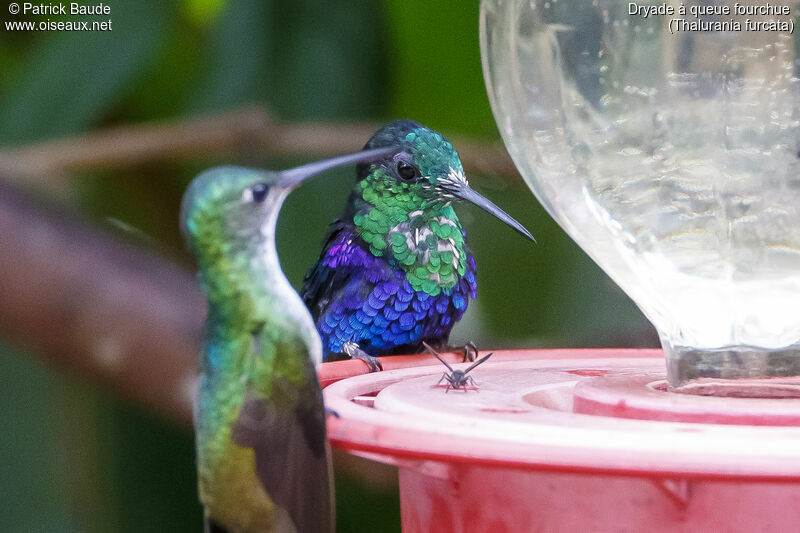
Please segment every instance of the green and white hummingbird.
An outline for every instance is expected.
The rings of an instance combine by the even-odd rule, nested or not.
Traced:
[[[275,244],[275,232],[278,213],[287,195],[305,179],[331,168],[386,156],[392,148],[365,151],[278,172],[232,167],[215,168],[198,175],[186,190],[181,207],[181,227],[189,249],[197,260],[200,280],[209,304],[202,347],[200,391],[195,416],[199,496],[205,508],[206,532],[250,533],[272,531],[331,532],[334,525],[330,463],[326,437],[324,406],[314,366],[322,361],[321,342],[309,312],[281,270]]]

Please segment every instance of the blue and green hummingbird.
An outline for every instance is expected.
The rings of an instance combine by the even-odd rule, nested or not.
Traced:
[[[530,239],[535,240],[522,225],[469,186],[458,154],[451,143],[440,134],[414,121],[397,120],[378,130],[365,145],[366,150],[394,146],[399,150],[379,159],[357,165],[357,180],[341,217],[332,223],[318,261],[305,278],[301,294],[310,311],[322,340],[323,357],[328,360],[343,354],[365,360],[373,371],[381,366],[375,356],[422,352],[424,343],[439,348],[447,346],[452,326],[462,318],[470,299],[477,297],[476,262],[466,242],[466,234],[453,207],[454,202],[468,201],[484,209]]]
[[[324,407],[314,365],[321,363],[321,343],[309,312],[281,270],[275,246],[276,221],[285,197],[302,181],[329,168],[386,156],[391,150],[370,150],[279,172],[232,167],[215,168],[198,175],[186,190],[181,207],[181,225],[188,247],[198,261],[200,282],[208,300],[208,312],[202,344],[200,393],[195,416],[199,495],[205,510],[206,532],[250,533],[274,531],[329,532],[333,529],[331,476],[326,437]]]

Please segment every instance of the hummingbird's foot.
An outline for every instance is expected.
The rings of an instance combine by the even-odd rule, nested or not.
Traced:
[[[334,410],[328,407],[325,407],[324,410],[326,417],[328,416],[332,416],[335,418],[340,418],[340,416],[337,411]]]
[[[360,359],[366,363],[371,373],[383,370],[382,364],[379,358],[369,355],[360,348],[357,343],[351,342],[346,342],[342,348],[343,353],[350,357],[352,359]]]
[[[474,343],[471,341],[466,344],[462,346],[456,346],[446,345],[440,348],[440,351],[444,352],[463,353],[463,362],[473,362],[478,357],[479,351]]]
[[[479,352],[475,344],[471,341],[466,344],[462,348],[464,352],[463,362],[473,362],[477,357]]]

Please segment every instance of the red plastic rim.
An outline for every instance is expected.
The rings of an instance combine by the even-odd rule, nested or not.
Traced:
[[[470,397],[469,401],[447,399],[452,409],[426,411],[426,401],[445,391],[432,387],[444,369],[431,355],[383,358],[384,372],[346,377],[347,372],[366,372],[362,361],[350,361],[321,365],[320,382],[331,383],[324,391],[327,406],[340,416],[328,418],[329,437],[334,446],[397,464],[428,460],[477,464],[528,470],[546,470],[692,478],[709,478],[799,481],[800,477],[800,427],[749,426],[617,418],[575,413],[557,405],[578,383],[611,373],[642,372],[657,376],[665,374],[661,350],[551,350],[497,351],[491,360],[474,371],[484,393]],[[505,393],[518,395],[525,407],[517,409],[474,407],[478,397],[489,399]],[[491,384],[513,377],[524,384],[517,391],[491,390]],[[448,360],[456,362],[459,358],[451,353]],[[449,396],[471,394],[460,391]]]

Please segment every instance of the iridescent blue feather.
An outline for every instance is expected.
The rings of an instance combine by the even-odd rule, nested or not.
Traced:
[[[301,296],[310,310],[322,339],[324,357],[329,360],[332,355],[340,353],[344,344],[349,341],[357,343],[369,355],[384,355],[421,352],[423,342],[436,346],[447,344],[452,326],[462,318],[469,300],[476,297],[477,283],[474,257],[468,253],[466,273],[453,288],[444,290],[437,297],[415,291],[407,281],[405,271],[388,258],[372,256],[367,245],[349,224],[337,222],[330,233],[318,262],[307,276]]]

